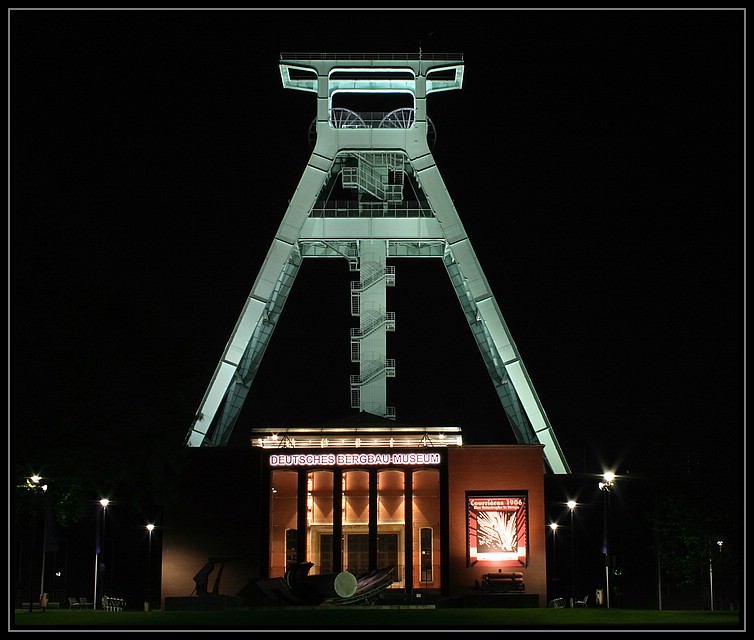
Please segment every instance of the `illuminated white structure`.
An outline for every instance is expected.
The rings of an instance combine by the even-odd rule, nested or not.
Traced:
[[[435,132],[425,109],[428,94],[462,88],[464,65],[461,54],[295,54],[282,54],[279,63],[283,87],[315,93],[318,111],[312,129],[313,151],[187,435],[187,446],[223,446],[230,436],[275,327],[304,258],[343,258],[358,277],[351,285],[351,312],[360,322],[351,332],[351,360],[359,365],[359,373],[351,376],[351,407],[391,420],[396,410],[386,404],[387,379],[395,376],[395,361],[386,354],[386,333],[395,329],[395,315],[386,309],[386,289],[396,283],[395,268],[386,261],[401,258],[436,258],[442,260],[519,444],[543,444],[546,463],[554,474],[571,472],[430,151],[430,141]],[[351,108],[365,99],[383,110],[367,112]]]
[[[307,428],[284,428],[270,434],[268,429],[253,429],[252,445],[265,449],[322,449],[335,448],[339,449],[360,448],[396,448],[445,447],[462,446],[462,437],[460,427],[434,427],[430,428],[414,427],[361,427],[339,428],[328,427],[319,429]]]

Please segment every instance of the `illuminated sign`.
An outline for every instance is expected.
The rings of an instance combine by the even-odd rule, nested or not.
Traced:
[[[478,564],[499,566],[527,566],[527,494],[513,494],[500,492],[493,495],[467,495],[468,565]]]
[[[345,453],[328,452],[326,453],[291,454],[272,454],[269,458],[269,466],[274,467],[291,467],[356,466],[425,465],[439,465],[441,460],[439,453],[423,452],[400,452],[382,453],[378,452],[358,453],[349,452]]]

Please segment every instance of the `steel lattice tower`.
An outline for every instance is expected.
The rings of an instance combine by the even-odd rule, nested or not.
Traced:
[[[351,376],[351,408],[386,418],[395,418],[395,409],[386,405],[387,378],[395,376],[395,361],[387,357],[386,333],[395,329],[395,315],[386,309],[386,288],[396,284],[395,268],[386,264],[389,258],[435,257],[442,260],[518,443],[544,445],[545,460],[553,474],[571,472],[434,160],[429,143],[435,131],[425,109],[428,94],[462,88],[464,66],[462,54],[283,54],[279,63],[283,87],[317,94],[317,115],[310,132],[314,149],[186,437],[187,446],[222,446],[227,443],[304,258],[344,258],[358,278],[351,283],[351,311],[360,324],[351,330],[351,360],[359,365],[359,374]],[[349,98],[383,104],[388,95],[400,104],[385,111],[358,111],[338,104]]]

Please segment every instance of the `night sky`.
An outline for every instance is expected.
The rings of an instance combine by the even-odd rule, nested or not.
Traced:
[[[575,473],[596,474],[611,465],[620,473],[673,473],[694,464],[713,469],[721,487],[744,479],[743,342],[745,225],[743,203],[743,11],[142,11],[10,11],[9,389],[11,462],[34,466],[34,452],[83,451],[95,462],[104,450],[135,458],[156,443],[181,445],[311,152],[306,133],[316,111],[313,94],[282,89],[277,63],[282,51],[462,53],[466,64],[463,89],[429,96],[428,113],[437,130],[436,162],[571,468]],[[387,345],[398,370],[387,391],[400,423],[460,425],[468,443],[516,443],[440,261],[396,261],[396,287],[387,294],[398,325]],[[349,358],[349,283],[354,277],[344,261],[305,261],[233,433],[233,443],[244,447],[251,428],[295,426],[350,416],[349,375],[356,372]]]

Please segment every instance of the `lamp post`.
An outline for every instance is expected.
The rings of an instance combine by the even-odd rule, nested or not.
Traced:
[[[570,526],[571,530],[570,534],[571,538],[570,542],[571,550],[571,595],[570,604],[572,608],[574,607],[575,597],[575,569],[574,524],[574,510],[577,504],[574,500],[568,500],[567,505],[570,511]]]
[[[29,554],[30,559],[29,564],[29,612],[33,612],[33,589],[32,585],[33,559],[37,525],[38,504],[34,500],[32,511],[32,539]],[[44,523],[41,564],[40,608],[43,611],[42,603],[44,591],[45,563],[45,557],[47,526],[46,513],[43,513]],[[25,487],[34,491],[40,488],[45,495],[48,488],[47,484],[41,485],[42,477],[36,474],[27,478]]]
[[[106,512],[107,507],[109,503],[108,499],[104,498],[99,501],[99,503],[102,507],[102,511],[103,515],[102,520],[102,534],[101,539],[99,533],[99,526],[97,526],[97,537],[96,541],[95,556],[94,588],[93,603],[93,608],[95,611],[97,607],[98,585],[98,572],[99,566],[100,546],[104,551]],[[97,525],[99,522],[99,515],[97,515]]]
[[[712,554],[710,551],[709,562],[709,569],[710,591],[710,610],[714,611],[713,586],[713,577],[712,558]],[[723,541],[718,539],[717,543],[720,553],[722,552]]]
[[[606,607],[610,608],[609,564],[608,525],[608,496],[614,485],[615,474],[610,471],[603,473],[603,481],[598,483],[598,487],[603,493],[603,539],[602,550],[604,555],[605,563],[606,597]]]
[[[45,574],[46,558],[47,536],[48,532],[47,523],[47,506],[45,503],[43,514],[43,531],[42,548],[41,567],[40,594],[40,609],[43,613],[46,609],[45,594]],[[45,496],[49,485],[45,485],[40,486]]]
[[[554,584],[553,593],[553,597],[557,597],[558,578],[557,577],[556,549],[556,532],[559,525],[554,522],[549,525],[552,531],[552,559],[553,575],[552,582],[556,584]]]
[[[144,611],[149,613],[151,600],[151,559],[152,553],[151,549],[152,543],[152,533],[156,525],[150,523],[145,526],[148,532],[148,548],[147,571],[147,580],[145,594]]]

